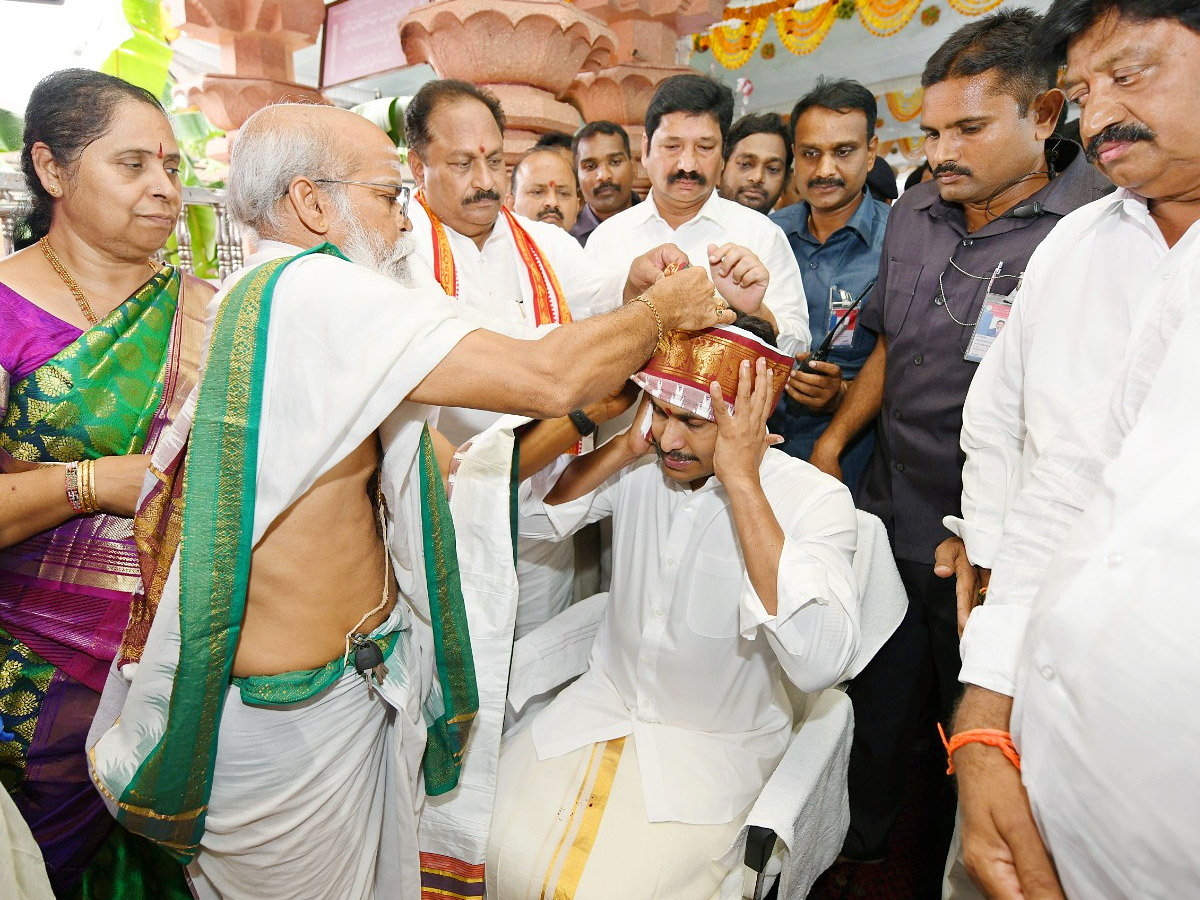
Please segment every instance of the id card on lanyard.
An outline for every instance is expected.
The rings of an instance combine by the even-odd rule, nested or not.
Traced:
[[[1011,310],[1012,298],[987,292],[970,341],[964,355],[964,361],[980,363],[1006,324]]]
[[[853,344],[856,328],[859,309],[855,308],[855,297],[848,292],[839,288],[835,285],[831,285],[829,290],[828,311],[828,328],[827,333],[833,333],[844,320],[844,326],[835,336],[831,347],[848,347]]]

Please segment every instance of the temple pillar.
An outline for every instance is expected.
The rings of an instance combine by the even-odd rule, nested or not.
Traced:
[[[326,13],[323,0],[168,0],[167,6],[172,26],[198,39],[217,44],[221,52],[221,73],[201,76],[176,88],[190,104],[198,107],[215,126],[225,131],[227,136],[211,141],[206,151],[214,158],[227,162],[229,144],[234,134],[254,112],[270,104],[289,101],[327,103],[317,89],[294,83],[293,52],[316,42]]]
[[[509,166],[543,134],[555,130],[573,133],[581,123],[578,111],[563,100],[577,73],[594,71],[612,62],[616,44],[612,31],[595,17],[561,0],[439,0],[414,9],[400,24],[400,39],[408,63],[428,62],[440,77],[459,79],[486,87],[500,99],[506,116],[505,157]]]
[[[635,188],[643,193],[650,184],[640,161],[646,109],[658,85],[675,74],[695,73],[690,67],[676,65],[676,48],[678,38],[701,30],[722,17],[726,0],[575,0],[574,5],[605,21],[617,37],[618,47],[616,64],[595,71],[579,73],[565,97],[579,109],[585,121],[605,119],[621,124],[629,134],[636,169]]]

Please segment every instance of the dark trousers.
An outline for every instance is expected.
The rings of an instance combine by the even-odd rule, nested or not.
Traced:
[[[910,604],[900,626],[848,689],[855,711],[854,739],[849,766],[850,829],[843,852],[856,860],[878,858],[886,855],[888,834],[897,816],[907,775],[914,767],[913,747],[927,747],[941,755],[935,724],[940,721],[946,728],[961,690],[958,678],[960,663],[953,578],[941,579],[933,574],[931,562],[896,561]],[[917,897],[940,897],[940,891],[929,893],[940,879],[953,826],[954,796],[949,778],[939,781],[933,827],[922,838],[917,862],[919,884],[926,884]]]

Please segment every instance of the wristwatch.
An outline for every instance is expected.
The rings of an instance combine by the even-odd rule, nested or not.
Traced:
[[[592,420],[582,409],[575,409],[569,413],[569,417],[582,436],[587,436],[592,434],[597,428],[597,423]]]

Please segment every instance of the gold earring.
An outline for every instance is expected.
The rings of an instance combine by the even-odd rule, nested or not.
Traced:
[[[60,192],[60,188],[56,187],[57,186],[53,186],[48,188],[48,192],[53,196],[57,196]]]

